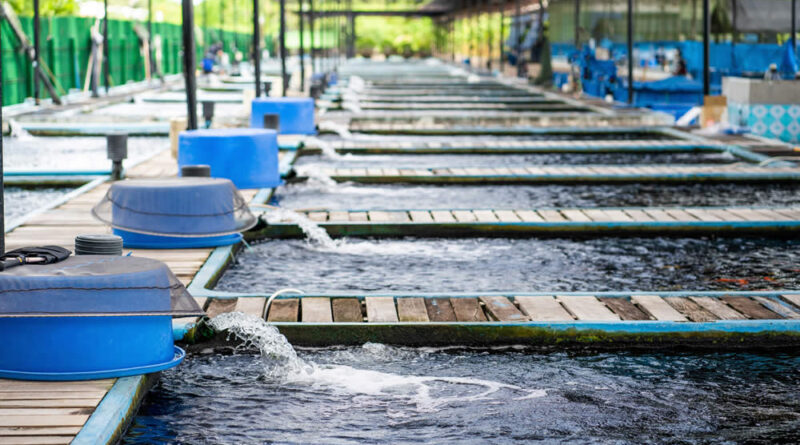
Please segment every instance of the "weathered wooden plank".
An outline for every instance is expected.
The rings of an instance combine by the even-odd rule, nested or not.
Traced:
[[[469,223],[477,221],[476,215],[472,211],[468,210],[453,210],[452,213],[456,220],[461,223]]]
[[[561,213],[568,219],[573,222],[591,222],[591,219],[580,210],[578,209],[564,209]]]
[[[365,299],[367,312],[367,322],[379,323],[397,322],[398,318],[393,297],[366,297]]]
[[[495,210],[494,212],[500,222],[505,223],[511,223],[520,222],[521,220],[513,211],[509,210]]]
[[[594,296],[566,296],[562,295],[556,297],[565,308],[579,320],[586,321],[617,321],[621,318],[614,313]]]
[[[574,319],[571,314],[565,310],[557,300],[551,296],[516,296],[515,300],[522,312],[526,315],[533,321],[570,321]]]
[[[56,435],[48,436],[43,435],[39,436],[0,436],[0,445],[54,445],[67,444],[71,443],[74,438],[74,435]]]
[[[418,223],[433,223],[434,221],[429,211],[423,210],[422,211],[418,210],[417,211],[411,210],[409,214],[412,221]]]
[[[450,302],[453,308],[457,321],[462,322],[479,322],[488,321],[481,306],[476,298],[468,298],[450,298]]]
[[[331,303],[334,322],[363,322],[363,317],[361,303],[357,298],[333,298]]]
[[[626,298],[604,297],[599,298],[599,300],[607,306],[623,320],[650,320],[651,317]]]
[[[436,223],[455,223],[456,219],[450,211],[446,210],[433,210],[430,212],[433,218]]]
[[[636,304],[656,320],[682,322],[688,321],[689,320],[660,297],[661,296],[654,295],[631,295],[631,301]]]
[[[80,426],[71,426],[67,427],[0,427],[0,436],[69,436],[73,436],[77,435],[81,428]]]
[[[214,298],[209,301],[205,311],[209,318],[213,318],[223,313],[231,312],[235,310],[237,303],[238,298],[222,299],[218,298]]]
[[[674,297],[664,297],[664,300],[674,308],[680,312],[692,322],[706,322],[718,320],[718,317],[693,301],[689,298],[673,296]]]
[[[264,311],[266,302],[266,298],[260,297],[241,297],[237,299],[235,307],[233,311],[236,311],[255,316],[264,319]]]
[[[429,322],[429,317],[427,313],[426,306],[423,298],[397,298],[396,301],[399,322]]]
[[[544,222],[544,219],[536,212],[532,210],[515,210],[515,212],[520,219],[525,222]]]
[[[83,426],[90,416],[85,414],[75,415],[27,415],[0,416],[0,427],[46,427],[50,426],[59,427],[66,427]]]
[[[371,210],[367,212],[370,219],[369,220],[373,222],[384,223],[390,221],[390,217],[388,212],[384,211],[379,211]]]
[[[90,389],[66,390],[62,391],[57,385],[52,385],[47,391],[28,391],[22,390],[18,391],[12,390],[8,390],[0,391],[0,402],[10,402],[18,400],[29,401],[53,399],[54,400],[63,400],[74,399],[78,400],[87,399],[94,399],[98,401],[104,397],[108,390],[102,389],[88,390]]]
[[[771,298],[759,296],[752,297],[770,310],[780,315],[784,318],[791,319],[800,319],[800,313],[792,308],[777,301]]]
[[[305,297],[301,299],[301,318],[302,322],[313,323],[330,323],[333,321],[330,298],[324,297]]]
[[[499,221],[492,210],[475,210],[471,213],[473,213],[478,222],[489,222],[491,223]]]
[[[567,220],[559,211],[551,209],[545,209],[537,211],[544,221],[549,222],[563,222]]]
[[[368,215],[366,211],[353,211],[348,213],[349,221],[358,222],[367,222],[368,220]]]
[[[712,313],[720,319],[727,320],[746,319],[746,317],[733,309],[717,298],[707,297],[699,297],[691,296],[690,299],[707,310]]]
[[[0,392],[13,392],[28,391],[32,392],[37,391],[49,392],[86,391],[106,391],[112,387],[117,379],[86,380],[88,381],[61,381],[57,382],[39,381],[25,381],[0,379]]]
[[[289,299],[277,299],[272,302],[268,310],[267,321],[274,322],[297,322],[298,320],[300,303],[298,298],[291,298]]]
[[[756,301],[748,297],[740,296],[725,296],[720,298],[736,310],[751,319],[782,319],[783,317],[768,309]]]
[[[781,297],[784,300],[790,303],[795,306],[795,307],[800,308],[800,294],[782,294]]]
[[[486,311],[491,317],[498,321],[509,322],[516,322],[527,321],[528,317],[521,312],[507,297],[501,296],[482,296],[478,298],[485,305]]]
[[[315,222],[323,222],[327,221],[328,216],[328,212],[324,211],[312,211],[314,212],[309,212],[307,213],[307,217],[311,220]]]
[[[329,221],[332,222],[345,222],[350,220],[349,213],[348,211],[344,211],[338,210],[340,211],[330,211],[329,214]]]
[[[94,409],[99,403],[102,398],[50,398],[46,399],[11,400],[0,400],[0,408],[83,408]]]
[[[429,319],[432,322],[451,322],[457,320],[452,304],[448,298],[425,298],[424,300]]]

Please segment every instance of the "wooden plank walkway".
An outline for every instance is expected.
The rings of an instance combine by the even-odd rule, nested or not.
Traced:
[[[781,342],[800,343],[800,294],[733,292],[729,294],[703,295],[664,293],[592,294],[556,294],[469,296],[333,296],[320,295],[280,298],[269,308],[266,318],[275,323],[293,344],[317,346],[369,341],[382,341],[395,344],[459,344],[460,340],[469,339],[470,344],[495,344],[507,341],[523,343],[530,341],[559,344],[574,335],[574,330],[589,329],[600,344],[604,341],[603,335],[636,335],[635,344],[645,335],[662,339],[658,341],[722,346],[733,334],[739,342],[748,335],[773,334],[775,343],[764,343],[765,347],[780,346]],[[355,314],[345,317],[336,315],[346,306]],[[247,300],[266,301],[266,297],[240,297],[238,301]],[[227,303],[228,311],[234,310],[235,304]],[[313,305],[311,317],[304,312]],[[403,330],[403,326],[413,326],[416,330]],[[302,309],[286,312],[285,307]],[[325,313],[324,318],[316,318],[319,313]],[[647,342],[649,348],[659,343]],[[522,331],[506,330],[516,327]],[[310,322],[315,328],[306,327]]]
[[[107,379],[81,382],[35,382],[0,380],[0,412],[0,432],[0,443],[70,443],[93,413],[95,408],[118,379]],[[26,246],[47,245],[58,245],[74,251],[74,239],[78,234],[111,233],[109,228],[91,216],[90,209],[99,202],[110,187],[110,183],[104,183],[54,208],[35,215],[20,226],[6,234],[6,246],[8,250]],[[211,253],[212,248],[166,250],[156,249],[124,249],[124,253],[159,260],[167,264],[182,282],[188,285]],[[128,171],[127,176],[133,178],[150,178],[177,175],[177,164],[167,150]],[[243,190],[242,194],[249,201],[258,190]],[[206,298],[197,298],[201,308],[206,303]],[[175,320],[176,325],[186,323],[187,319]]]
[[[485,139],[443,138],[437,137],[432,140],[398,141],[364,141],[354,140],[332,141],[332,145],[339,153],[366,154],[488,154],[565,153],[631,153],[654,152],[721,151],[725,149],[724,145],[714,142],[703,142],[674,139],[633,139],[605,140],[525,139],[524,134],[517,138]]]
[[[535,236],[574,234],[613,236],[618,235],[690,235],[712,233],[719,235],[746,234],[789,236],[800,232],[800,206],[754,207],[732,207],[680,207],[519,209],[393,210],[370,211],[356,210],[317,210],[306,212],[306,216],[324,228],[333,237],[351,236]],[[302,233],[296,223],[286,220],[270,224],[252,236],[256,237],[301,237]]]
[[[800,181],[800,167],[771,167],[740,163],[730,164],[695,165],[679,164],[649,165],[540,165],[505,167],[455,168],[327,168],[320,171],[321,175],[327,176],[339,182],[380,183],[446,184],[535,184],[558,183],[625,183],[672,182],[676,183],[699,182],[753,182],[776,181]]]

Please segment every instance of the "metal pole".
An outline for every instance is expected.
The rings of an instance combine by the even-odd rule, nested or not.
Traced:
[[[3,141],[0,135],[0,255],[5,254],[5,247],[4,202],[3,156]],[[0,122],[2,122],[2,111],[3,97],[2,93],[3,89],[2,80],[3,79],[2,72],[2,57],[0,57]]]
[[[285,0],[280,0],[279,4],[280,8],[280,33],[279,37],[282,81],[282,96],[286,98],[288,86],[286,63],[285,32],[286,34],[285,11]]]
[[[235,52],[238,46],[237,19],[237,0],[232,0],[232,14],[233,41],[232,50]]]
[[[316,58],[315,30],[314,13],[314,0],[309,0],[309,19],[310,47],[310,53],[311,65],[310,63],[311,72],[312,78],[316,71],[316,64],[315,66]]]
[[[581,8],[580,0],[575,0],[574,11],[574,45],[578,50],[580,43],[580,6]]]
[[[499,6],[500,22],[500,30],[498,42],[499,42],[499,70],[502,75],[504,68],[504,39],[505,25],[504,6],[505,0],[500,0]]]
[[[197,117],[196,84],[195,71],[196,66],[195,55],[195,51],[193,13],[193,4],[192,0],[182,0],[182,29],[183,51],[183,63],[187,104],[187,130],[194,130],[198,128]]]
[[[710,9],[709,0],[703,0],[703,94],[706,96],[710,94]]]
[[[148,0],[148,17],[147,21],[148,43],[148,55],[147,53],[148,61],[148,65],[150,68],[149,76],[150,74],[151,79],[154,72],[153,60],[152,37],[152,0]]]
[[[300,12],[298,16],[299,20],[299,50],[300,72],[300,86],[299,91],[303,92],[305,89],[305,74],[304,51],[304,19],[303,10],[304,12],[303,0],[299,0],[299,10]]]
[[[253,29],[252,56],[254,68],[255,86],[255,97],[261,97],[261,77],[260,73],[261,66],[260,57],[261,53],[260,46],[260,34],[259,11],[259,0],[253,0]]]
[[[633,41],[633,24],[634,22],[633,17],[634,13],[633,4],[633,0],[628,0],[627,5],[627,40],[628,62],[627,70],[628,72],[628,83],[627,88],[628,92],[627,103],[632,106],[634,99],[634,91],[633,84],[634,80],[633,75],[634,62]]]
[[[797,32],[796,25],[797,18],[796,17],[796,13],[797,7],[796,0],[792,0],[791,9],[791,45],[794,52],[796,53],[797,49],[796,36]]]
[[[521,25],[521,7],[520,0],[515,0],[515,8],[516,22],[515,26],[516,30],[516,36],[514,44],[515,46],[515,50],[517,70],[517,75],[519,78],[522,74],[521,53],[521,32],[522,34]]]
[[[108,0],[104,0],[104,10],[103,33],[103,53],[104,51],[103,63],[105,83],[105,89],[107,95],[109,93],[110,83],[110,74],[109,47],[110,45],[108,37]]]
[[[34,92],[35,102],[38,106],[40,99],[39,72],[38,68],[40,57],[40,25],[39,4],[39,0],[33,0],[34,18],[33,24],[34,30],[34,53],[33,70]]]

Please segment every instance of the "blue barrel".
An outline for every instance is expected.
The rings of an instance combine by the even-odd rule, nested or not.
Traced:
[[[276,98],[270,97],[268,98],[257,98],[252,101],[251,114],[251,128],[263,128],[263,116],[266,114],[278,114],[280,121],[279,134],[316,134],[314,111],[314,100],[311,98]]]
[[[180,168],[187,165],[205,164],[211,166],[211,177],[230,179],[238,189],[271,188],[281,184],[279,169],[277,134],[274,130],[256,129],[204,129],[181,132],[179,136],[178,164]]]
[[[77,380],[116,377],[154,372],[177,365],[183,358],[183,351],[173,345],[171,314],[171,283],[166,266],[157,261],[142,258],[87,255],[69,258],[61,263],[44,266],[19,266],[0,274],[0,290],[3,294],[0,306],[0,377],[33,380]]]

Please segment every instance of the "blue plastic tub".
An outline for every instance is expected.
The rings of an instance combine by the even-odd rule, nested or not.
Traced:
[[[0,356],[0,377],[33,380],[77,380],[116,377],[154,372],[177,365],[183,358],[183,351],[173,345],[171,307],[172,284],[168,268],[161,262],[142,258],[87,255],[69,258],[61,263],[42,266],[20,266],[0,274]]]
[[[209,130],[196,130],[182,132],[179,136],[178,168],[187,165],[205,164],[211,166],[211,177],[230,179],[238,189],[271,188],[281,184],[279,169],[277,134],[274,130],[260,129],[228,129],[222,130],[213,129]]]
[[[252,101],[251,116],[251,128],[263,128],[263,118],[264,114],[278,114],[280,122],[279,133],[284,134],[303,134],[307,135],[316,133],[314,113],[314,100],[311,98],[257,98]]]
[[[199,237],[179,237],[156,235],[137,233],[115,228],[113,233],[122,237],[124,246],[130,248],[155,249],[173,249],[196,248],[215,247],[231,245],[238,243],[244,238],[239,233],[219,236]]]
[[[114,234],[121,236],[125,247],[138,248],[191,248],[214,247],[235,244],[242,240],[241,232],[253,226],[256,221],[247,204],[229,179],[188,177],[150,180],[130,180],[114,182],[104,200],[93,209],[94,215],[113,227]]]

